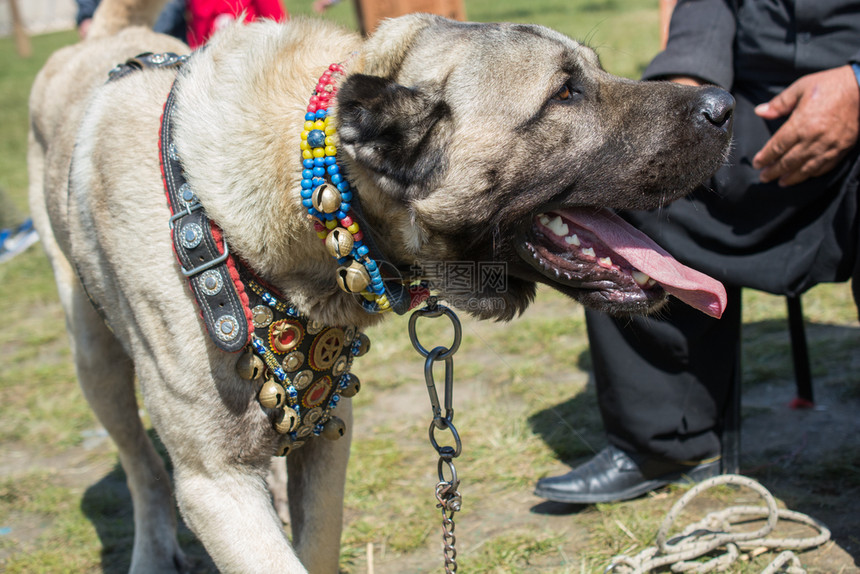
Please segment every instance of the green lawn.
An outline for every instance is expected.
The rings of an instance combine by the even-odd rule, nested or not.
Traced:
[[[613,555],[636,552],[652,542],[661,519],[685,489],[676,486],[629,503],[580,508],[549,508],[530,494],[534,481],[598,450],[605,444],[590,373],[582,309],[550,290],[541,290],[537,304],[510,325],[484,324],[464,318],[464,343],[455,358],[455,404],[464,452],[457,464],[465,506],[455,519],[461,573],[601,573]],[[124,572],[128,569],[133,533],[130,500],[114,450],[78,392],[60,310],[47,261],[38,246],[0,266],[0,516],[0,572]],[[832,527],[836,542],[801,556],[809,572],[857,572],[860,543],[860,424],[856,415],[860,406],[860,331],[847,285],[819,286],[804,297],[819,410],[793,412],[784,406],[794,396],[783,299],[752,292],[745,292],[744,372],[744,451],[741,468],[773,490],[783,505],[815,515]],[[364,384],[356,400],[356,428],[347,495],[342,571],[366,573],[368,545],[373,548],[376,574],[442,571],[440,514],[435,507],[436,455],[426,440],[431,417],[420,360],[406,338],[406,318],[395,318],[371,333],[374,348],[355,367]],[[467,13],[472,20],[531,22],[549,25],[595,47],[608,71],[636,78],[657,49],[657,0],[468,0]],[[54,49],[76,39],[74,31],[33,37],[33,58],[19,60],[9,38],[0,39],[0,226],[16,223],[26,215],[26,105],[30,83],[41,64]],[[202,547],[184,526],[179,534],[197,572],[213,572]],[[702,498],[701,509],[751,501],[748,493],[721,489]],[[325,15],[350,26],[354,20],[347,1]],[[430,323],[421,338],[431,342],[451,340],[440,325]],[[768,554],[732,571],[761,572]],[[292,14],[310,13],[309,3],[288,3]]]

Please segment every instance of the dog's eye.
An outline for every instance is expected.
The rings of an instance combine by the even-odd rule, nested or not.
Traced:
[[[554,99],[562,101],[568,100],[572,97],[572,93],[569,87],[565,83],[556,93],[554,96]]]
[[[571,88],[569,82],[565,82],[558,90],[553,96],[552,100],[561,101],[567,101],[573,98],[576,94],[580,93],[576,90]]]

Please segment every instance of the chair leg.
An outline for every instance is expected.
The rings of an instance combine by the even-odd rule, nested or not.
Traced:
[[[739,338],[736,354],[735,367],[731,383],[731,387],[726,405],[722,423],[721,443],[722,447],[721,458],[721,470],[723,474],[739,474],[740,466],[741,438],[741,343]]]
[[[804,326],[801,300],[800,296],[787,296],[786,300],[794,370],[796,383],[797,396],[791,403],[791,408],[811,408],[814,403],[812,383],[808,349]]]

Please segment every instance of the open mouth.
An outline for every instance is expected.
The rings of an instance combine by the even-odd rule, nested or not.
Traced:
[[[622,312],[648,310],[660,304],[668,293],[710,316],[720,317],[726,305],[726,293],[721,283],[681,264],[644,234],[610,211],[590,208],[579,208],[542,213],[536,216],[526,237],[518,246],[519,255],[561,291],[573,290],[576,298],[597,307]]]

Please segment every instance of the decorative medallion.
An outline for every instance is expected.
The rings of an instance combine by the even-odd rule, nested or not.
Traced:
[[[181,230],[180,241],[183,247],[187,249],[192,249],[196,247],[201,243],[203,236],[203,232],[202,228],[198,223],[190,222],[183,226]]]
[[[305,363],[305,355],[300,351],[294,351],[290,353],[283,359],[282,364],[283,368],[288,372],[293,372],[300,368]]]
[[[251,309],[253,326],[258,329],[268,327],[271,323],[273,319],[273,312],[267,305],[256,305]]]
[[[239,334],[239,323],[233,315],[223,315],[216,320],[215,327],[215,335],[220,339],[226,342],[232,341]]]
[[[222,290],[223,284],[223,280],[219,271],[214,269],[210,269],[201,274],[199,278],[197,279],[200,290],[208,296],[213,296],[218,294]]]
[[[344,344],[348,344],[352,343],[357,330],[354,326],[350,326],[344,329]]]
[[[294,349],[301,342],[303,335],[302,325],[296,321],[288,319],[282,319],[271,324],[269,331],[270,342],[275,352],[280,353],[286,353]]]
[[[303,406],[306,408],[313,408],[322,404],[325,400],[331,390],[332,385],[332,381],[330,377],[326,376],[318,380],[308,389],[303,398]]]
[[[336,327],[330,327],[321,332],[315,339],[309,354],[309,361],[312,368],[320,371],[329,369],[337,359],[344,345],[344,331]]]
[[[341,355],[337,359],[332,366],[331,371],[334,376],[338,377],[346,372],[348,368],[348,360],[346,356]]]
[[[317,422],[321,420],[322,414],[322,409],[318,407],[310,409],[303,417],[303,422],[308,425],[315,426]]]
[[[316,334],[320,332],[325,328],[325,324],[319,321],[313,320],[309,320],[307,324],[307,332],[310,334]]]
[[[353,396],[359,389],[359,380],[348,372],[358,349],[358,329],[354,326],[330,327],[301,315],[289,302],[273,294],[245,269],[239,268],[240,276],[247,288],[254,330],[246,352],[249,356],[240,358],[235,367],[242,378],[262,377],[265,381],[259,391],[258,400],[269,416],[274,431],[282,435],[277,451],[280,456],[291,452],[316,435],[335,440],[346,432],[345,423],[334,414],[342,396]],[[352,343],[346,344],[347,332],[352,339]]]
[[[294,387],[298,390],[302,390],[308,387],[313,381],[314,376],[312,370],[305,370],[296,374],[293,379],[293,383]]]

